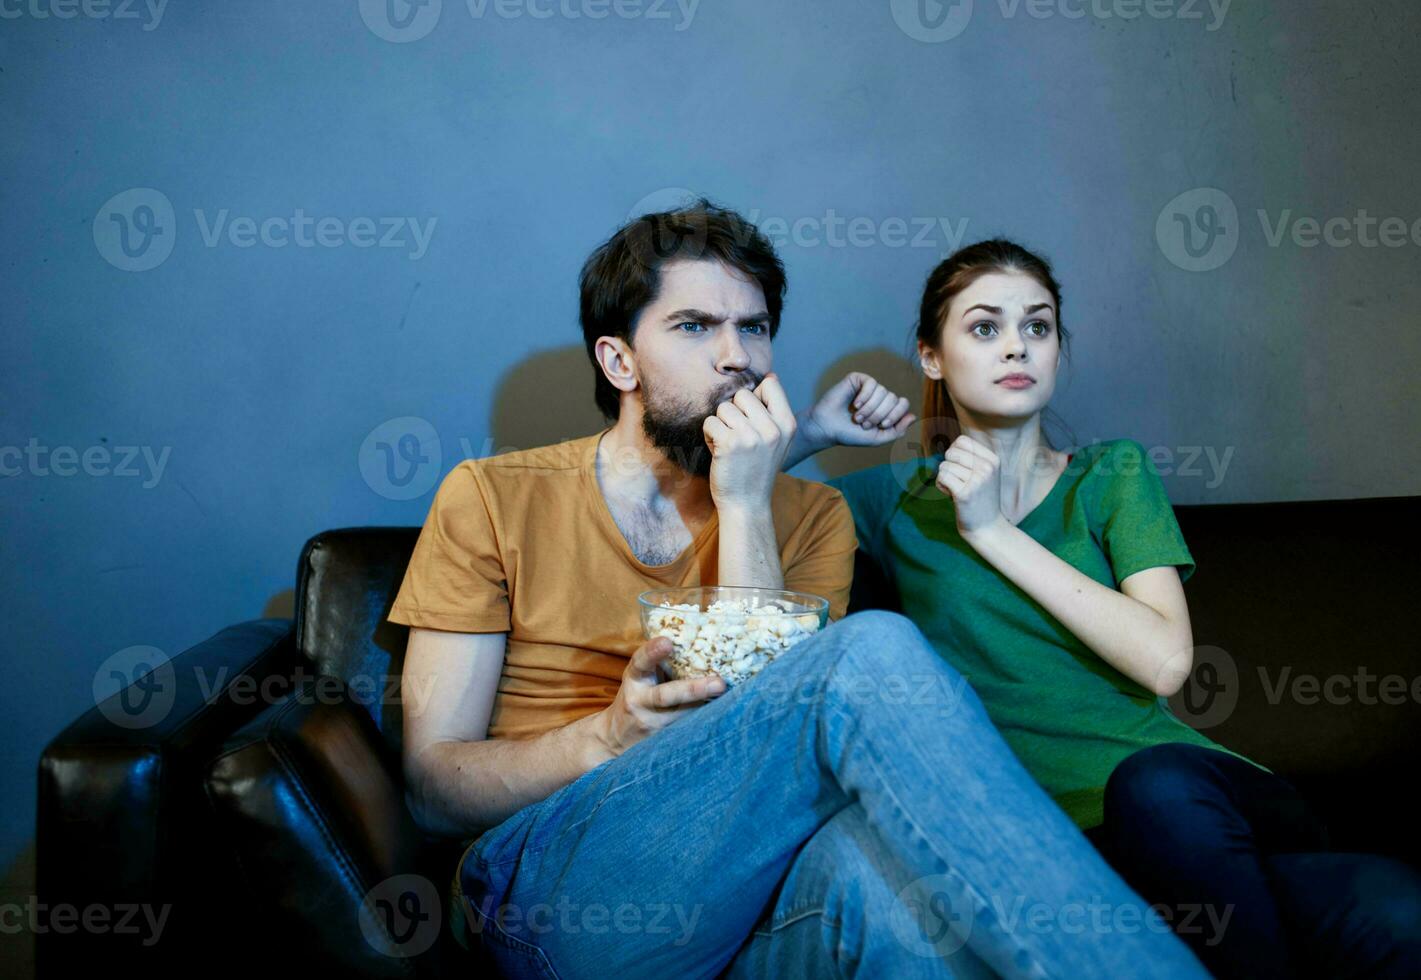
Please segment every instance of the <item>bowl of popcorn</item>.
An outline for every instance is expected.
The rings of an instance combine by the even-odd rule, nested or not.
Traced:
[[[668,637],[674,646],[664,665],[673,680],[719,674],[729,687],[752,677],[776,656],[827,626],[829,607],[828,599],[807,593],[747,587],[700,587],[648,591],[638,596],[645,638]]]

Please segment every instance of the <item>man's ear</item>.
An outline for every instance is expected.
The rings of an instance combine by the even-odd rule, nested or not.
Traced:
[[[933,380],[942,380],[942,373],[937,351],[919,342],[918,347],[920,366],[926,376]]]
[[[623,392],[632,392],[638,388],[635,366],[635,353],[627,341],[619,337],[603,336],[596,341],[594,354],[605,376],[614,387]]]

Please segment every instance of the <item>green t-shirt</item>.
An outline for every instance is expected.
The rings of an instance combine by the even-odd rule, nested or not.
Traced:
[[[919,627],[939,654],[964,676],[1023,765],[1082,830],[1102,823],[1104,786],[1113,768],[1134,751],[1160,743],[1185,742],[1230,752],[1172,715],[1166,702],[1104,661],[1044,608],[982,558],[958,533],[953,500],[934,486],[940,456],[882,465],[828,481],[842,493],[853,512],[860,549],[875,562],[899,597],[903,613]],[[1187,581],[1195,567],[1159,477],[1138,441],[1118,439],[1078,449],[1045,499],[1016,525],[1051,552],[1096,581],[1116,590],[1122,579],[1149,567],[1175,565]]]

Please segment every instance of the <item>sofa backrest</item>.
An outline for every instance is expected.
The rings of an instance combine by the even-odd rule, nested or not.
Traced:
[[[1414,762],[1421,735],[1421,672],[1412,625],[1412,571],[1421,541],[1421,496],[1314,502],[1178,506],[1175,511],[1198,568],[1186,586],[1196,647],[1196,671],[1208,671],[1172,701],[1184,718],[1203,724],[1209,736],[1285,774],[1302,778],[1351,774],[1359,779],[1383,778]],[[298,572],[296,627],[299,647],[320,672],[344,678],[398,754],[403,726],[398,687],[408,629],[385,621],[420,531],[418,527],[368,527],[330,530],[313,537],[303,549]],[[894,607],[880,585],[860,573],[849,609]]]

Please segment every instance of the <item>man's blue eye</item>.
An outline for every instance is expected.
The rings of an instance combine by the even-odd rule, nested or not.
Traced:
[[[704,324],[693,322],[684,322],[678,325],[679,328],[685,328],[690,327],[700,329],[704,329]]]
[[[767,332],[768,328],[766,324],[761,323],[759,324],[751,324],[743,325],[743,329],[748,329],[757,334],[763,334]]]

